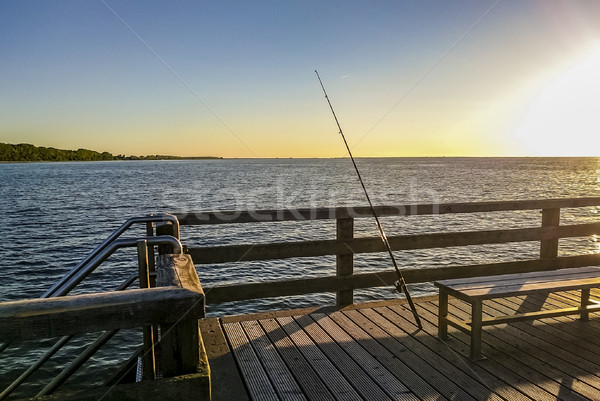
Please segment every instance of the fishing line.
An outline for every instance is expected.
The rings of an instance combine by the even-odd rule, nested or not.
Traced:
[[[387,237],[375,210],[359,170],[353,156],[337,117],[317,70],[314,70],[316,74],[325,96],[338,128],[340,134],[343,140],[367,200],[376,223],[380,237],[385,246],[392,261],[396,273],[397,279],[394,283],[396,290],[400,293],[404,292],[418,327],[422,330],[422,325],[418,313],[410,295],[402,274],[397,264]]]

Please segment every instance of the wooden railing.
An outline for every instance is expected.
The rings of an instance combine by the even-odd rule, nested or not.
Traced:
[[[299,278],[290,280],[214,286],[206,289],[207,304],[280,296],[306,294],[320,292],[337,292],[337,304],[348,304],[352,302],[354,289],[375,287],[392,284],[396,279],[394,271],[390,269],[375,273],[354,273],[353,254],[383,252],[385,248],[378,237],[354,238],[354,219],[373,217],[368,207],[340,207],[286,210],[228,211],[177,214],[181,226],[249,223],[283,221],[300,221],[329,219],[336,220],[337,234],[335,239],[321,240],[215,246],[189,247],[188,251],[196,265],[319,256],[336,255],[336,275],[316,278]],[[560,225],[560,213],[562,208],[574,208],[600,206],[600,197],[463,203],[380,206],[375,208],[379,217],[447,214],[486,213],[506,211],[541,210],[541,224],[536,227],[527,228],[435,233],[409,235],[389,236],[389,241],[393,251],[532,241],[541,241],[539,259],[510,262],[404,270],[404,277],[408,283],[420,283],[449,278],[480,276],[583,266],[600,264],[600,254],[591,254],[563,257],[558,257],[558,244],[560,238],[587,236],[600,233],[600,223]]]
[[[174,324],[188,311],[195,316],[200,316],[197,306],[203,307],[202,303],[197,303],[202,296],[184,288],[159,288],[139,289],[51,298],[42,298],[0,303],[0,337],[4,341],[16,342],[109,330],[140,327],[155,324]]]
[[[98,332],[105,333],[90,346],[48,384],[37,396],[52,394],[90,357],[120,329],[144,327],[144,378],[156,379],[154,348],[159,343],[160,351],[160,371],[163,378],[192,374],[196,383],[195,396],[200,399],[208,399],[210,392],[210,380],[205,352],[198,328],[198,319],[205,316],[205,297],[189,254],[162,254],[157,258],[155,283],[156,287],[48,298],[30,299],[0,303],[0,343],[18,344],[26,341],[64,336],[55,347],[62,347],[73,335]],[[147,254],[140,266],[140,282],[144,283],[143,287],[148,287],[150,277],[147,268]],[[0,393],[0,399],[4,399],[29,376],[25,375]],[[37,369],[47,359],[41,359],[29,369]],[[145,249],[147,245],[145,240],[141,240],[139,245]],[[140,389],[131,389],[135,394]]]

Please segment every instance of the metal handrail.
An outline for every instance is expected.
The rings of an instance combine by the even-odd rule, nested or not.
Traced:
[[[63,296],[67,294],[93,271],[104,261],[118,249],[125,247],[135,247],[140,238],[132,238],[128,239],[118,239],[109,244],[103,249],[93,258],[89,260],[87,264],[82,266],[75,274],[71,274],[66,280],[61,280],[61,285],[56,287],[53,293],[52,297]],[[164,236],[145,237],[149,246],[161,245],[166,244],[173,246],[174,253],[181,254],[183,249],[180,241],[176,237],[164,235]]]
[[[15,390],[30,376],[35,372],[46,362],[69,342],[75,335],[62,336],[44,355],[43,355],[25,371],[6,388],[0,393],[0,401],[5,399],[7,397]],[[121,291],[127,289],[138,277],[137,273],[127,279],[114,290],[117,291]],[[114,335],[118,330],[115,330],[111,333]]]
[[[91,260],[95,258],[107,247],[119,237],[130,227],[134,224],[139,223],[168,222],[172,223],[174,236],[175,238],[179,239],[179,222],[176,216],[169,214],[162,214],[158,215],[151,215],[131,218],[126,221],[80,262],[63,277],[49,288],[40,298],[46,298],[63,295],[65,294],[57,294],[57,289],[62,286],[87,265]]]
[[[126,221],[80,262],[43,294],[41,298],[57,297],[66,295],[118,249],[125,247],[136,247],[140,238],[118,239],[122,234],[135,223],[147,223],[164,222],[171,223],[173,227],[173,235],[150,236],[145,238],[147,246],[168,245],[172,246],[173,252],[179,254],[183,253],[183,247],[179,239],[179,222],[176,216],[168,214],[160,214],[131,218]],[[97,340],[69,367],[62,372],[57,379],[44,388],[40,394],[51,393],[74,372],[73,366],[77,367],[86,360],[119,330],[114,330],[105,333]],[[4,399],[66,344],[74,336],[64,336],[44,355],[15,380],[10,386],[0,393],[0,400]],[[136,273],[123,283],[115,290],[123,290],[133,283],[137,277]],[[10,345],[10,343],[0,344],[0,352]]]

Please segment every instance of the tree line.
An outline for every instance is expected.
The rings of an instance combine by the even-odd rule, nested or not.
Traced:
[[[29,144],[14,144],[0,143],[0,161],[77,161],[98,161],[121,160],[166,160],[189,159],[220,159],[220,157],[183,157],[163,155],[132,156],[118,155],[113,155],[108,152],[99,152],[86,149],[68,150],[58,149],[50,147],[40,147]]]

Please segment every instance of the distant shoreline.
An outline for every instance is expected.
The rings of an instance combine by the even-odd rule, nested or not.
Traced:
[[[242,157],[200,156],[181,156],[163,155],[127,156],[120,154],[115,156],[108,152],[99,152],[85,149],[71,150],[66,150],[49,147],[39,147],[29,144],[14,144],[0,143],[0,163],[58,162],[83,161],[109,161],[146,160],[259,160],[284,160],[335,159],[347,159],[347,156],[327,157]],[[568,159],[600,158],[600,156],[357,156],[356,159],[389,159],[393,158],[410,159],[471,159],[475,158],[496,159]]]
[[[101,162],[155,161],[182,161],[205,160],[222,160],[226,161],[245,160],[308,160],[335,159],[339,160],[348,159],[347,157],[233,157],[201,156],[199,157],[182,157],[160,158],[134,158],[103,160],[0,160],[0,164],[15,164],[38,163],[62,163]],[[358,160],[365,159],[445,159],[449,160],[468,159],[600,159],[600,156],[365,156],[354,158]]]
[[[96,162],[117,162],[140,161],[175,161],[198,160],[227,160],[222,157],[213,157],[209,156],[207,157],[186,157],[176,158],[154,159],[124,159],[102,160],[0,160],[0,164],[35,163],[73,163]]]
[[[68,150],[49,147],[40,147],[26,143],[16,144],[0,143],[0,162],[56,162],[79,161],[106,161],[129,160],[198,160],[221,159],[223,157],[213,156],[180,156],[164,155],[126,156],[122,154],[115,156],[108,152],[100,152],[86,149]]]

